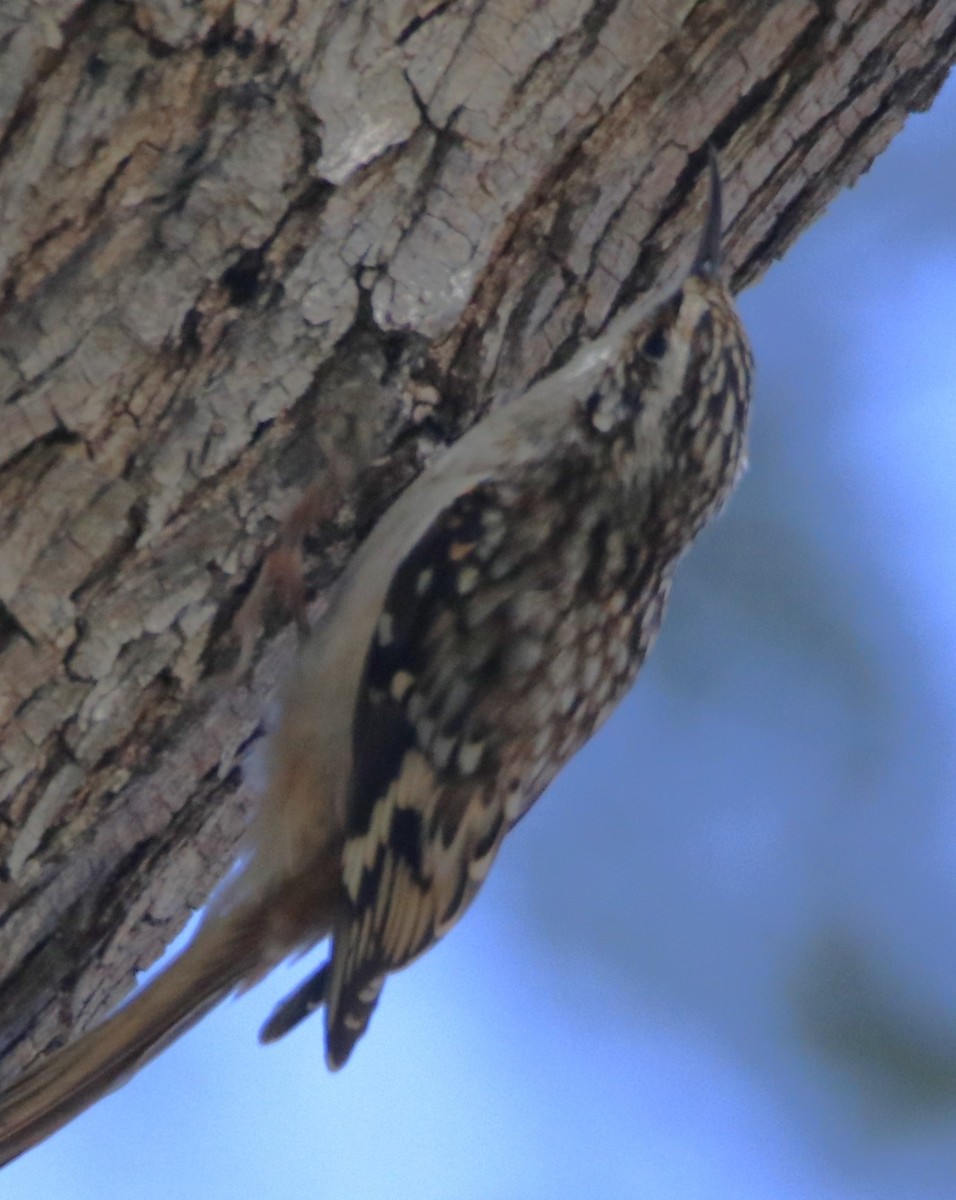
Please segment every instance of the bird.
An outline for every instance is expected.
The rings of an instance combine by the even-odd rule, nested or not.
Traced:
[[[30,1148],[122,1082],[223,998],[253,985],[276,964],[331,937],[329,959],[274,1010],[259,1035],[265,1043],[281,1037],[311,1013],[324,1008],[327,1064],[338,1070],[365,1031],[387,978],[434,945],[463,914],[482,885],[505,837],[630,688],[659,630],[677,561],[731,492],[744,466],[753,361],[747,337],[721,270],[722,194],[716,155],[711,148],[699,160],[708,179],[708,204],[696,255],[683,281],[659,302],[634,301],[559,369],[490,408],[459,440],[437,454],[378,521],[343,573],[327,612],[300,647],[269,752],[268,779],[235,869],[213,896],[192,942],[157,976],[94,1028],[41,1060],[0,1094],[0,1165]]]

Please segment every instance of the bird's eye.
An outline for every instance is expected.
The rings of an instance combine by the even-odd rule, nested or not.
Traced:
[[[661,359],[665,355],[667,348],[667,337],[662,328],[657,328],[646,338],[641,347],[641,351],[646,357],[657,360]]]

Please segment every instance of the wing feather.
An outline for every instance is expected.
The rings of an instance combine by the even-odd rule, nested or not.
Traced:
[[[503,807],[494,790],[494,760],[475,695],[493,691],[502,668],[490,651],[501,639],[489,636],[487,622],[494,622],[509,590],[483,598],[480,622],[469,625],[459,603],[472,586],[491,541],[500,545],[501,520],[494,485],[484,484],[460,496],[422,538],[396,572],[368,654],[354,724],[354,767],[342,868],[348,904],[335,933],[327,1013],[330,1066],[341,1065],[365,1027],[386,974],[407,964],[441,936],[464,911],[483,879],[504,833]],[[448,671],[448,663],[468,664],[468,674]]]

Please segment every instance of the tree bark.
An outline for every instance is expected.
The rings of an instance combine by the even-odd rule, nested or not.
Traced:
[[[247,778],[296,644],[289,622],[267,621],[249,677],[235,684],[236,615],[281,521],[314,483],[320,489],[305,565],[312,614],[365,530],[436,448],[452,440],[492,402],[555,367],[634,296],[671,285],[686,267],[700,218],[705,141],[717,146],[725,185],[727,252],[736,287],[750,283],[938,90],[956,53],[953,0],[655,0],[304,0],[266,5],[240,0],[19,1],[0,15],[0,842],[0,1050],[4,1077],[114,1004],[204,898],[233,855],[256,788]]]

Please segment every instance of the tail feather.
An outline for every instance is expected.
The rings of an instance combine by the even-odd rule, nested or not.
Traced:
[[[0,1167],[44,1139],[127,1078],[256,971],[260,940],[229,919],[200,929],[195,939],[164,971],[99,1026],[80,1036],[77,1040],[49,1056],[0,1095]]]

